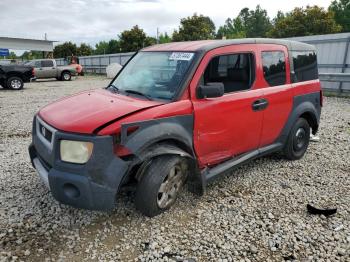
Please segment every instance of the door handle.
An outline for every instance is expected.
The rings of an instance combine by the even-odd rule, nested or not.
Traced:
[[[252,103],[252,107],[253,111],[260,111],[266,109],[268,105],[268,100],[267,100],[264,98],[256,100]]]

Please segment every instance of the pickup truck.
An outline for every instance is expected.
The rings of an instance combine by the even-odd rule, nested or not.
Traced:
[[[30,82],[30,81],[35,79],[33,67],[25,65],[10,64],[8,65],[0,65],[0,85],[4,88],[12,89],[15,90],[19,90],[23,88],[25,82]]]
[[[30,66],[34,67],[36,79],[56,78],[57,80],[70,81],[72,76],[78,75],[75,67],[69,66],[57,66],[56,61],[53,59],[41,59],[39,60],[33,60],[26,63],[26,65],[30,65]]]

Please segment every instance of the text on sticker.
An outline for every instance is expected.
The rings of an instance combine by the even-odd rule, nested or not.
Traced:
[[[183,60],[187,61],[191,60],[194,54],[192,53],[175,52],[174,52],[170,55],[169,60]]]

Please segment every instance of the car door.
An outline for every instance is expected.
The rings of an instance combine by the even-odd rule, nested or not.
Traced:
[[[38,78],[44,78],[44,74],[45,75],[42,67],[41,60],[37,60],[32,62],[34,67],[35,72],[35,76]]]
[[[205,55],[196,72],[190,85],[191,95],[194,111],[194,147],[201,167],[216,164],[227,159],[255,149],[259,146],[263,115],[261,110],[254,110],[253,105],[258,102],[262,95],[262,91],[259,87],[257,54],[255,49],[255,45],[249,44],[223,47],[210,51]],[[210,98],[198,98],[196,94],[198,86],[205,83],[208,80],[212,82],[220,82],[224,83],[225,93],[222,97]]]
[[[46,78],[52,78],[56,77],[56,69],[52,60],[42,60],[41,62],[43,77]]]
[[[263,94],[263,99],[267,102],[267,106],[263,112],[263,124],[260,143],[260,147],[269,145],[275,142],[281,133],[287,121],[293,105],[293,90],[290,81],[290,65],[288,57],[288,51],[285,46],[277,45],[259,45],[259,51],[262,63],[263,79],[264,83]]]

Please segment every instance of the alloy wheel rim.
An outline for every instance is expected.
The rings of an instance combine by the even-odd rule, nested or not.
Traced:
[[[15,79],[11,81],[11,87],[14,89],[19,89],[21,86],[21,82],[19,80]]]
[[[183,184],[185,178],[183,169],[180,164],[178,164],[173,166],[170,170],[168,174],[164,179],[158,191],[157,202],[158,206],[163,209],[166,208],[172,204],[176,199],[177,195]]]
[[[69,74],[65,73],[67,74],[64,74],[64,79],[67,80],[69,79]]]

